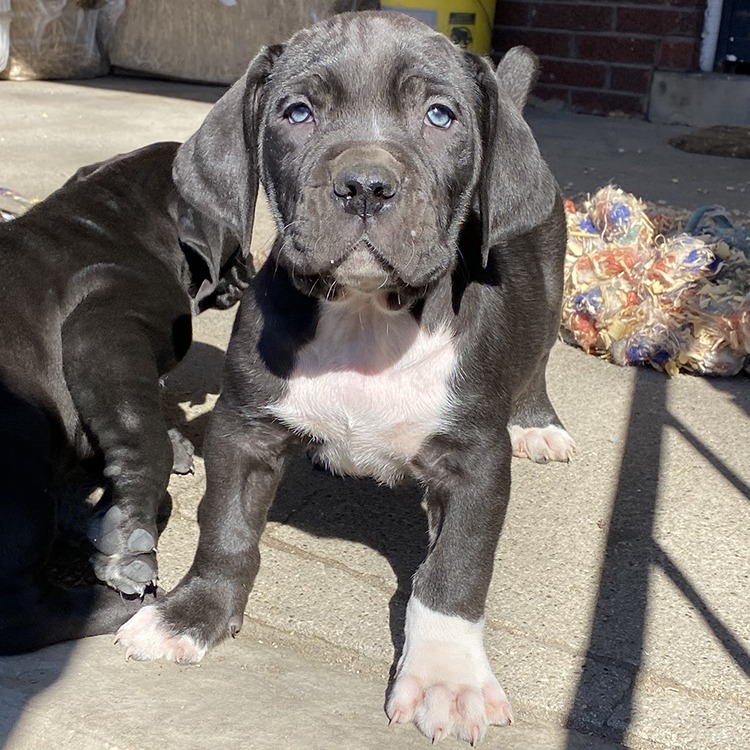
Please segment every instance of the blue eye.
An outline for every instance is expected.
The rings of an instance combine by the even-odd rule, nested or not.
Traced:
[[[287,108],[285,112],[285,116],[291,124],[301,124],[313,121],[313,115],[310,107],[303,103],[296,103]]]
[[[455,118],[454,113],[447,107],[443,105],[433,105],[428,111],[424,119],[424,123],[442,129],[446,129],[450,127]]]

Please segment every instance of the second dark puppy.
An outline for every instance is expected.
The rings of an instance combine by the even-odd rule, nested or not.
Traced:
[[[172,164],[179,143],[160,143],[82,169],[64,186],[20,218],[0,226],[0,654],[24,651],[71,638],[111,631],[139,606],[138,598],[156,579],[157,508],[165,495],[174,455],[160,403],[159,379],[184,357],[191,343],[191,314],[213,304],[224,308],[236,300],[245,286],[244,257],[238,241],[217,223],[184,203],[172,182]],[[47,581],[47,558],[55,530],[56,494],[60,477],[71,460],[100,454],[111,493],[112,506],[92,530],[95,574],[108,585],[62,589]],[[134,602],[122,597],[120,593],[134,595]]]

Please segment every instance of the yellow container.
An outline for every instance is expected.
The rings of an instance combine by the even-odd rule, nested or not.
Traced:
[[[381,3],[381,10],[401,12],[412,16],[444,34],[460,46],[483,55],[489,54],[491,47],[491,36],[496,0],[387,0]]]

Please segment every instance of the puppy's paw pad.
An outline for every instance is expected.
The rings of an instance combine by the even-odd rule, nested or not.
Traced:
[[[156,547],[155,529],[150,531],[134,520],[127,517],[119,507],[115,505],[104,512],[95,514],[88,529],[88,538],[97,550],[104,555],[112,556],[127,551],[141,553],[152,552]]]
[[[137,528],[129,535],[127,542],[127,548],[130,552],[139,553],[147,553],[156,549],[156,542],[152,534],[142,528]]]
[[[122,528],[125,518],[123,511],[116,504],[102,514],[100,510],[93,517],[88,530],[88,539],[96,548],[99,552],[105,555],[111,555],[122,550],[125,542]]]
[[[549,425],[543,428],[535,427],[524,428],[513,424],[509,429],[514,456],[522,458],[528,458],[536,463],[547,463],[551,461],[570,462],[576,450],[576,442],[565,429],[556,425]]]
[[[183,664],[194,664],[200,662],[207,651],[207,647],[202,645],[188,634],[176,634],[165,621],[156,605],[149,605],[138,612],[119,629],[114,641],[126,650],[126,658],[141,661],[162,659]]]
[[[158,576],[158,567],[155,551],[144,554],[134,554],[129,552],[124,554],[105,555],[99,553],[92,556],[91,561],[94,573],[99,579],[118,591],[127,595],[135,594],[143,595],[147,589],[156,583]]]

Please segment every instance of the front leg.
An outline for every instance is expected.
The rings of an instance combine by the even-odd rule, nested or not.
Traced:
[[[422,453],[418,476],[426,486],[431,550],[415,576],[412,595],[407,607],[404,646],[387,706],[390,722],[415,722],[421,731],[434,742],[453,734],[476,745],[490,724],[504,725],[513,720],[510,705],[488,662],[483,643],[484,606],[491,577],[495,551],[509,498],[511,450],[507,434],[497,433],[489,440],[468,448],[447,437],[434,438]]]
[[[128,657],[138,660],[165,659],[183,663],[198,663],[210,648],[229,635],[233,636],[240,630],[245,606],[260,565],[259,541],[282,474],[285,453],[291,437],[286,429],[272,422],[244,423],[237,409],[230,408],[222,396],[215,409],[206,442],[207,490],[198,510],[200,534],[197,552],[191,568],[175,589],[157,603],[144,608],[119,629],[116,640],[126,649]]]

